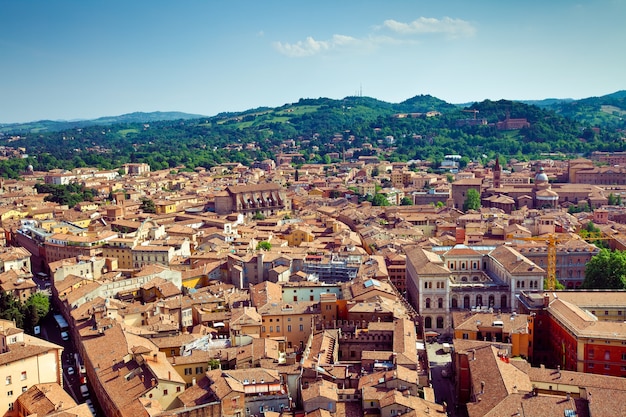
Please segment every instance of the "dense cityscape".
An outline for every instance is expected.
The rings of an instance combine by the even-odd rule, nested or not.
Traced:
[[[545,154],[532,159],[491,153],[478,158],[452,153],[441,158],[401,160],[394,151],[399,143],[393,135],[375,139],[384,126],[364,136],[337,134],[280,139],[258,159],[237,161],[259,150],[259,143],[238,140],[224,145],[221,158],[237,154],[233,161],[156,169],[148,162],[129,162],[111,169],[95,166],[40,169],[29,147],[35,133],[2,134],[4,177],[0,182],[1,262],[0,380],[5,381],[0,410],[6,416],[292,416],[626,416],[626,256],[626,210],[621,201],[626,192],[626,151],[593,151],[586,154]],[[479,116],[476,107],[454,113],[457,125],[473,130],[478,124],[500,136],[530,131],[531,121],[507,115],[495,124]],[[441,118],[442,112],[391,114],[387,120]],[[586,144],[603,134],[598,127],[580,130]],[[78,154],[112,154],[100,146]],[[623,130],[613,129],[610,134],[624,142]],[[424,136],[410,136],[420,147]],[[85,134],[82,128],[73,127],[72,134]]]

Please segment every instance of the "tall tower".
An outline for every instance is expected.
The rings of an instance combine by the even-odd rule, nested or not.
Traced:
[[[496,159],[495,165],[493,169],[493,187],[496,188],[500,188],[501,186],[501,174],[502,170],[500,165],[499,163],[499,159],[497,156]]]

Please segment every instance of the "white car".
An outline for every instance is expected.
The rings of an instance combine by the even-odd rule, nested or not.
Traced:
[[[67,372],[70,376],[75,374],[75,370],[74,367],[71,366],[67,368]]]
[[[67,331],[63,331],[62,330],[61,335],[62,340],[66,341],[69,340],[69,333]]]

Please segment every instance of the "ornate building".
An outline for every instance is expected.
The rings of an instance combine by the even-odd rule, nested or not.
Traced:
[[[457,245],[453,247],[441,247],[430,250],[415,246],[406,247],[407,261],[406,271],[407,277],[407,298],[422,318],[424,329],[447,333],[452,332],[451,312],[463,310],[480,311],[511,311],[517,308],[517,296],[524,290],[542,289],[545,275],[545,271],[509,245],[494,247],[470,247],[463,245]]]
[[[225,191],[215,195],[215,209],[216,213],[221,215],[236,212],[252,215],[258,213],[265,215],[273,215],[282,210],[291,210],[291,200],[287,197],[283,188],[279,185],[271,183],[240,186],[230,186]]]

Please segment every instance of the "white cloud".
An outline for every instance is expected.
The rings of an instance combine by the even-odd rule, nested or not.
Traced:
[[[415,39],[409,39],[405,37],[377,36],[370,35],[363,38],[355,38],[350,36],[336,34],[329,40],[316,40],[312,37],[308,37],[303,41],[299,41],[295,43],[279,42],[274,42],[273,47],[282,54],[292,57],[307,57],[342,48],[362,49],[362,50],[375,48],[382,45],[399,44],[414,44],[420,42]],[[404,23],[391,19],[384,21],[383,26],[377,26],[376,29],[386,28],[397,34],[405,35],[424,34],[444,34],[451,37],[472,36],[475,32],[474,26],[470,23],[461,19],[454,19],[447,17],[441,19],[421,17],[412,22]]]
[[[406,43],[406,40],[399,40],[385,36],[371,37],[360,39],[345,35],[334,34],[331,39],[326,41],[316,40],[311,37],[307,37],[305,41],[300,41],[296,43],[292,43],[274,42],[274,47],[282,54],[292,57],[305,57],[335,50],[351,48],[352,49],[359,49],[363,50],[376,47],[382,44],[401,43]]]
[[[318,41],[311,37],[307,37],[305,41],[299,41],[296,43],[289,43],[275,42],[274,47],[282,54],[293,57],[301,57],[314,55],[327,50],[332,46],[328,41]]]
[[[392,19],[386,20],[383,24],[384,27],[394,32],[405,35],[418,34],[446,34],[454,37],[461,36],[473,36],[476,30],[470,22],[460,19],[454,19],[449,17],[445,17],[441,19],[421,17],[409,23],[400,22]]]

